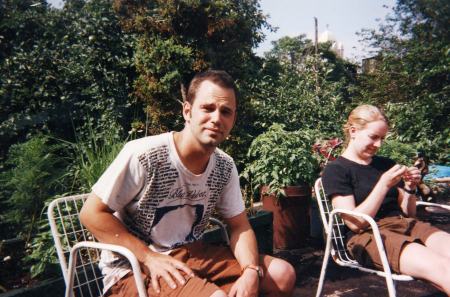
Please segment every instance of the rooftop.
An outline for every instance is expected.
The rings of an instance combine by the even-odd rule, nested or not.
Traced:
[[[327,272],[323,292],[323,296],[343,296],[347,297],[366,296],[388,296],[385,279],[379,276],[359,271],[358,270],[339,266],[330,260],[327,268]],[[294,266],[297,273],[297,277],[296,288],[294,292],[294,296],[303,297],[315,296],[321,268],[324,248],[322,243],[317,240],[308,244],[308,246],[302,249],[292,250],[278,250],[274,252],[275,255],[288,261]],[[430,284],[420,280],[415,280],[408,282],[397,282],[396,286],[397,296],[432,297],[442,297],[446,296]],[[421,220],[428,221],[434,225],[450,233],[450,214],[434,212],[432,213],[422,210],[418,215]]]

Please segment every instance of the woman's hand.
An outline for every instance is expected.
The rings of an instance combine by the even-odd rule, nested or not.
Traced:
[[[401,180],[403,176],[407,171],[407,167],[402,165],[396,164],[382,175],[379,181],[380,182],[388,188],[388,189],[394,187]]]
[[[421,175],[420,170],[416,167],[413,166],[406,169],[405,173],[403,175],[403,180],[405,184],[405,189],[409,191],[411,191],[415,190],[418,184],[420,183],[421,179]]]

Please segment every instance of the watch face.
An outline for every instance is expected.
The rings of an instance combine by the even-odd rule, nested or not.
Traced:
[[[245,267],[242,271],[248,268],[249,269],[255,270],[256,271],[259,278],[262,278],[263,276],[263,270],[261,266],[249,265]]]
[[[259,278],[262,278],[263,276],[263,271],[261,267],[259,266],[256,267],[256,268]]]

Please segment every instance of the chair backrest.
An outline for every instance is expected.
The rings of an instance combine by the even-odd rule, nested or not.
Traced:
[[[68,268],[70,249],[77,243],[83,241],[95,241],[95,239],[91,234],[81,223],[79,219],[80,211],[89,194],[80,195],[58,198],[51,202],[48,209],[48,217],[59,261],[66,285],[68,284]],[[100,259],[100,254],[99,249],[83,248],[77,251],[77,262],[73,289],[75,296],[101,296],[103,287],[102,276],[97,264]]]
[[[66,285],[69,283],[68,277],[69,261],[70,252],[73,246],[78,243],[84,241],[96,241],[92,234],[81,224],[79,217],[80,212],[89,194],[83,194],[81,195],[69,196],[56,199],[50,203],[48,210],[48,217],[60,265]],[[103,276],[98,267],[98,263],[100,259],[100,253],[99,249],[89,248],[86,247],[78,249],[76,255],[77,257],[73,289],[75,296],[101,296],[103,287]],[[229,245],[229,238],[226,230],[226,226],[219,220],[214,218],[210,218],[211,223],[219,226],[221,240]]]
[[[357,262],[349,255],[345,242],[346,230],[345,224],[339,215],[335,214],[335,216],[331,230],[328,230],[328,226],[330,219],[330,214],[333,210],[333,207],[325,192],[323,187],[321,178],[316,180],[314,188],[317,201],[321,216],[321,218],[326,234],[331,233],[332,248],[331,253],[334,260],[352,264]]]

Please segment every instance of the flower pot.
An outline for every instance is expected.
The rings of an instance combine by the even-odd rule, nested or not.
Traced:
[[[285,188],[286,197],[282,197],[278,198],[274,195],[267,195],[268,187],[263,187],[261,191],[261,199],[263,203],[263,209],[273,212],[273,247],[276,249],[297,249],[305,246],[310,233],[310,210],[311,188],[305,184],[300,186],[290,186]]]

